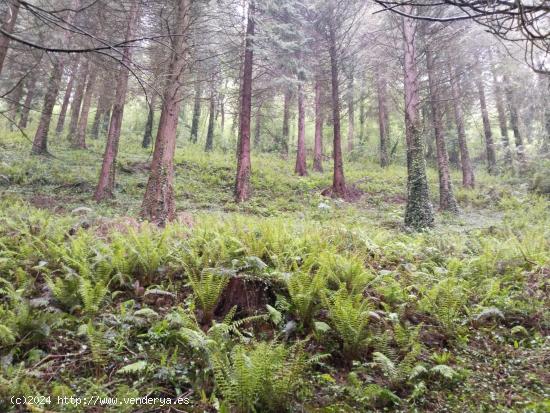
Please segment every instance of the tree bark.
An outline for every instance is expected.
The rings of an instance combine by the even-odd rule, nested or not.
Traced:
[[[493,64],[491,68],[493,80],[493,91],[498,117],[499,127],[500,131],[501,139],[505,152],[505,157],[511,160],[510,144],[508,134],[508,128],[505,109],[503,97],[502,87],[498,77],[496,69]]]
[[[125,48],[122,57],[122,64],[119,68],[117,78],[115,100],[112,109],[106,145],[100,174],[94,197],[97,202],[114,197],[116,163],[124,109],[125,100],[128,86],[129,71],[127,67],[131,62],[131,48]],[[138,23],[139,8],[136,2],[132,2],[129,19],[125,36],[125,41],[132,38],[135,27]]]
[[[288,144],[290,128],[289,121],[290,123],[290,106],[292,97],[292,93],[291,88],[287,87],[284,94],[283,113],[283,121],[281,143],[281,154],[285,159],[288,155]]]
[[[473,188],[475,185],[475,179],[468,148],[465,131],[464,122],[464,118],[461,103],[457,74],[449,62],[448,66],[449,80],[450,82],[453,101],[454,114],[460,152],[460,157],[463,180],[463,186],[467,188]]]
[[[237,154],[238,161],[235,188],[235,196],[236,202],[243,202],[250,198],[250,176],[251,172],[250,149],[250,134],[251,112],[253,69],[253,38],[255,30],[255,5],[253,0],[251,0],[249,6],[245,46],[245,50],[243,68],[243,77],[241,91],[240,126]]]
[[[2,26],[2,30],[6,32],[11,34],[15,27],[16,22],[20,7],[20,3],[19,0],[8,0],[9,5],[7,14],[3,20]],[[0,73],[2,73],[4,63],[8,50],[10,40],[7,36],[0,35]]]
[[[76,137],[72,147],[79,149],[86,149],[86,133],[88,121],[89,113],[94,92],[96,76],[95,70],[90,73],[87,83],[85,94],[83,99],[81,112],[79,117],[79,121],[76,133]]]
[[[307,175],[305,136],[305,109],[303,87],[302,82],[298,86],[298,127],[297,150],[295,169],[295,173],[302,177]]]
[[[185,33],[189,24],[189,10],[190,4],[189,0],[178,0],[178,14],[177,18],[178,26],[175,32],[179,34],[175,39],[170,63],[169,78],[166,83],[163,99],[163,104],[159,121],[159,125],[155,141],[151,170],[142,205],[141,214],[143,218],[162,226],[175,218],[175,202],[173,186],[174,176],[174,157],[180,108],[182,97],[182,90],[183,78],[187,60],[187,43]]]
[[[405,216],[405,225],[417,229],[422,229],[434,226],[434,219],[433,210],[430,199],[426,173],[426,164],[424,156],[424,141],[422,136],[421,121],[419,114],[419,95],[418,76],[416,64],[416,49],[415,42],[416,22],[409,18],[403,18],[404,67],[405,111],[405,119],[407,150],[407,158],[408,180],[407,188],[408,192]],[[412,12],[412,6],[407,6],[405,12]]]
[[[28,124],[30,111],[36,90],[37,74],[33,73],[27,81],[26,87],[27,91],[23,106],[21,110],[21,116],[18,125],[19,129],[25,129]]]
[[[147,149],[150,145],[152,140],[152,133],[154,121],[154,117],[156,96],[156,92],[153,91],[148,107],[148,115],[147,120],[145,126],[144,135],[142,141],[142,147]]]
[[[209,115],[208,122],[207,135],[205,145],[205,152],[212,151],[213,147],[214,136],[214,132],[216,112],[215,107],[216,103],[214,93],[213,91],[210,97]]]
[[[321,84],[318,78],[315,83],[315,127],[314,150],[313,171],[323,172],[323,113],[321,105]]]
[[[354,79],[352,75],[349,82],[348,99],[348,139],[347,146],[348,152],[352,151],[354,147],[355,123],[355,112],[354,89]]]
[[[381,167],[387,167],[389,164],[388,148],[389,132],[389,116],[387,104],[387,84],[385,76],[378,71],[377,70],[376,77],[377,86],[378,108],[379,131],[380,139],[379,154]]]
[[[338,56],[337,52],[336,35],[334,27],[331,25],[329,28],[329,49],[331,72],[332,96],[333,133],[333,182],[331,192],[331,197],[346,198],[348,193],[345,181],[341,143],[340,107],[339,80]]]
[[[434,58],[432,51],[428,50],[426,52],[430,99],[429,103],[431,109],[432,121],[435,137],[437,163],[438,165],[439,187],[440,203],[439,201],[440,210],[447,211],[454,213],[458,213],[458,206],[453,193],[451,177],[450,178],[448,155],[442,125],[442,113],[440,109],[440,93],[438,85],[439,79],[435,78]]]
[[[71,107],[71,116],[69,126],[68,137],[70,141],[74,142],[76,139],[76,132],[78,125],[78,121],[82,104],[82,102],[89,72],[89,62],[87,59],[82,65],[79,71],[78,78],[75,87],[75,92],[72,100]]]
[[[366,134],[366,109],[365,105],[366,97],[366,80],[364,75],[361,82],[360,101],[360,112],[359,116],[360,128],[360,134],[359,139],[361,143],[368,142],[368,137]]]
[[[519,127],[519,117],[517,108],[515,100],[515,95],[512,86],[511,81],[508,76],[505,75],[503,80],[505,85],[505,92],[509,114],[510,114],[510,125],[513,131],[518,159],[521,163],[525,163],[525,155],[523,138],[520,132]]]
[[[198,133],[201,111],[201,84],[197,79],[196,84],[193,111],[190,141],[197,144],[198,137]]]
[[[56,134],[59,135],[63,132],[66,115],[72,92],[75,79],[77,76],[80,55],[77,55],[71,66],[70,71],[69,78],[66,87],[65,92],[56,127]]]
[[[489,174],[494,174],[496,171],[496,154],[492,134],[489,116],[487,108],[485,92],[485,87],[483,79],[483,74],[480,66],[480,62],[478,59],[476,70],[476,85],[478,93],[481,113],[484,131],[485,142],[488,170]]]
[[[104,79],[100,94],[98,97],[96,109],[90,135],[93,139],[97,139],[99,137],[100,129],[102,129],[102,121],[106,118],[108,124],[109,118],[108,112],[110,107],[111,96],[110,91],[110,80]]]
[[[254,143],[254,148],[259,148],[261,144],[262,121],[262,112],[261,114],[262,105],[260,104],[257,110],[257,113],[255,119]]]

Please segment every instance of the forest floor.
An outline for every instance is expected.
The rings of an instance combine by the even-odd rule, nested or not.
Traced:
[[[109,412],[191,411],[256,412],[550,412],[550,211],[548,199],[529,192],[529,183],[515,176],[495,177],[479,172],[475,190],[461,189],[458,171],[452,172],[461,215],[437,214],[435,230],[411,234],[402,226],[405,203],[405,169],[399,165],[384,169],[358,156],[345,164],[346,179],[364,193],[357,202],[349,203],[325,198],[319,193],[331,184],[330,163],[325,163],[326,171],[301,178],[293,175],[293,162],[270,155],[253,155],[253,199],[239,206],[233,202],[234,154],[217,152],[206,154],[194,147],[179,148],[176,157],[176,191],[179,222],[161,230],[137,221],[151,153],[123,139],[117,170],[117,199],[98,205],[91,200],[101,164],[101,143],[91,141],[89,151],[70,150],[64,143],[52,145],[53,158],[30,157],[27,141],[14,137],[0,143],[0,411]],[[123,399],[123,397],[186,397],[170,408]],[[433,202],[437,206],[437,174],[430,168],[429,177]],[[80,402],[59,403],[64,396],[81,397]]]

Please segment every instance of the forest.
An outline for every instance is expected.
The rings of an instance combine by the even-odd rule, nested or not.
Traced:
[[[0,412],[46,413],[87,412],[353,413],[357,412],[550,413],[550,0],[0,0]]]

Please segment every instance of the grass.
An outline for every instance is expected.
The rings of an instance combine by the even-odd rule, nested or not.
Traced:
[[[302,178],[292,175],[292,161],[268,154],[253,154],[253,200],[242,205],[233,203],[234,155],[218,152],[205,155],[200,148],[179,141],[176,157],[176,192],[178,209],[192,215],[193,227],[177,222],[162,230],[135,221],[143,194],[150,151],[137,146],[138,138],[128,133],[121,142],[116,200],[98,205],[90,200],[100,167],[102,141],[91,141],[89,151],[74,151],[63,142],[53,142],[51,159],[29,157],[28,141],[7,133],[0,145],[0,411],[19,411],[10,401],[11,396],[50,396],[51,402],[25,408],[31,411],[140,411],[138,406],[122,403],[122,397],[185,397],[190,404],[175,406],[182,411],[269,412],[296,411],[319,412],[543,412],[548,411],[550,304],[550,212],[547,198],[533,193],[514,176],[494,177],[478,172],[476,190],[460,189],[458,171],[452,173],[461,213],[458,217],[438,213],[436,229],[412,234],[402,227],[405,197],[405,169],[397,164],[383,170],[367,157],[355,155],[346,164],[346,178],[365,193],[357,203],[346,203],[319,196],[331,181],[330,171]],[[57,404],[57,396],[118,397],[121,405],[95,407]],[[437,199],[437,175],[431,168],[428,173],[434,204]],[[167,411],[159,405],[148,410],[141,406],[142,411]]]

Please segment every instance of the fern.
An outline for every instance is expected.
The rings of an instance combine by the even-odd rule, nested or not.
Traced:
[[[323,289],[325,285],[325,280],[321,274],[310,275],[306,273],[296,272],[287,280],[287,286],[291,302],[291,309],[307,328],[311,327],[312,320],[319,303],[320,293]]]
[[[199,277],[189,273],[189,283],[193,291],[196,302],[203,312],[203,324],[209,324],[213,318],[215,308],[223,291],[229,282],[229,277],[212,269],[204,270]]]
[[[325,297],[325,304],[328,310],[328,315],[331,326],[338,334],[343,343],[343,353],[349,359],[353,359],[359,356],[361,352],[366,346],[369,335],[367,328],[369,321],[369,311],[372,309],[370,303],[363,298],[361,294],[350,294],[345,286],[342,285],[339,290],[328,297]]]

